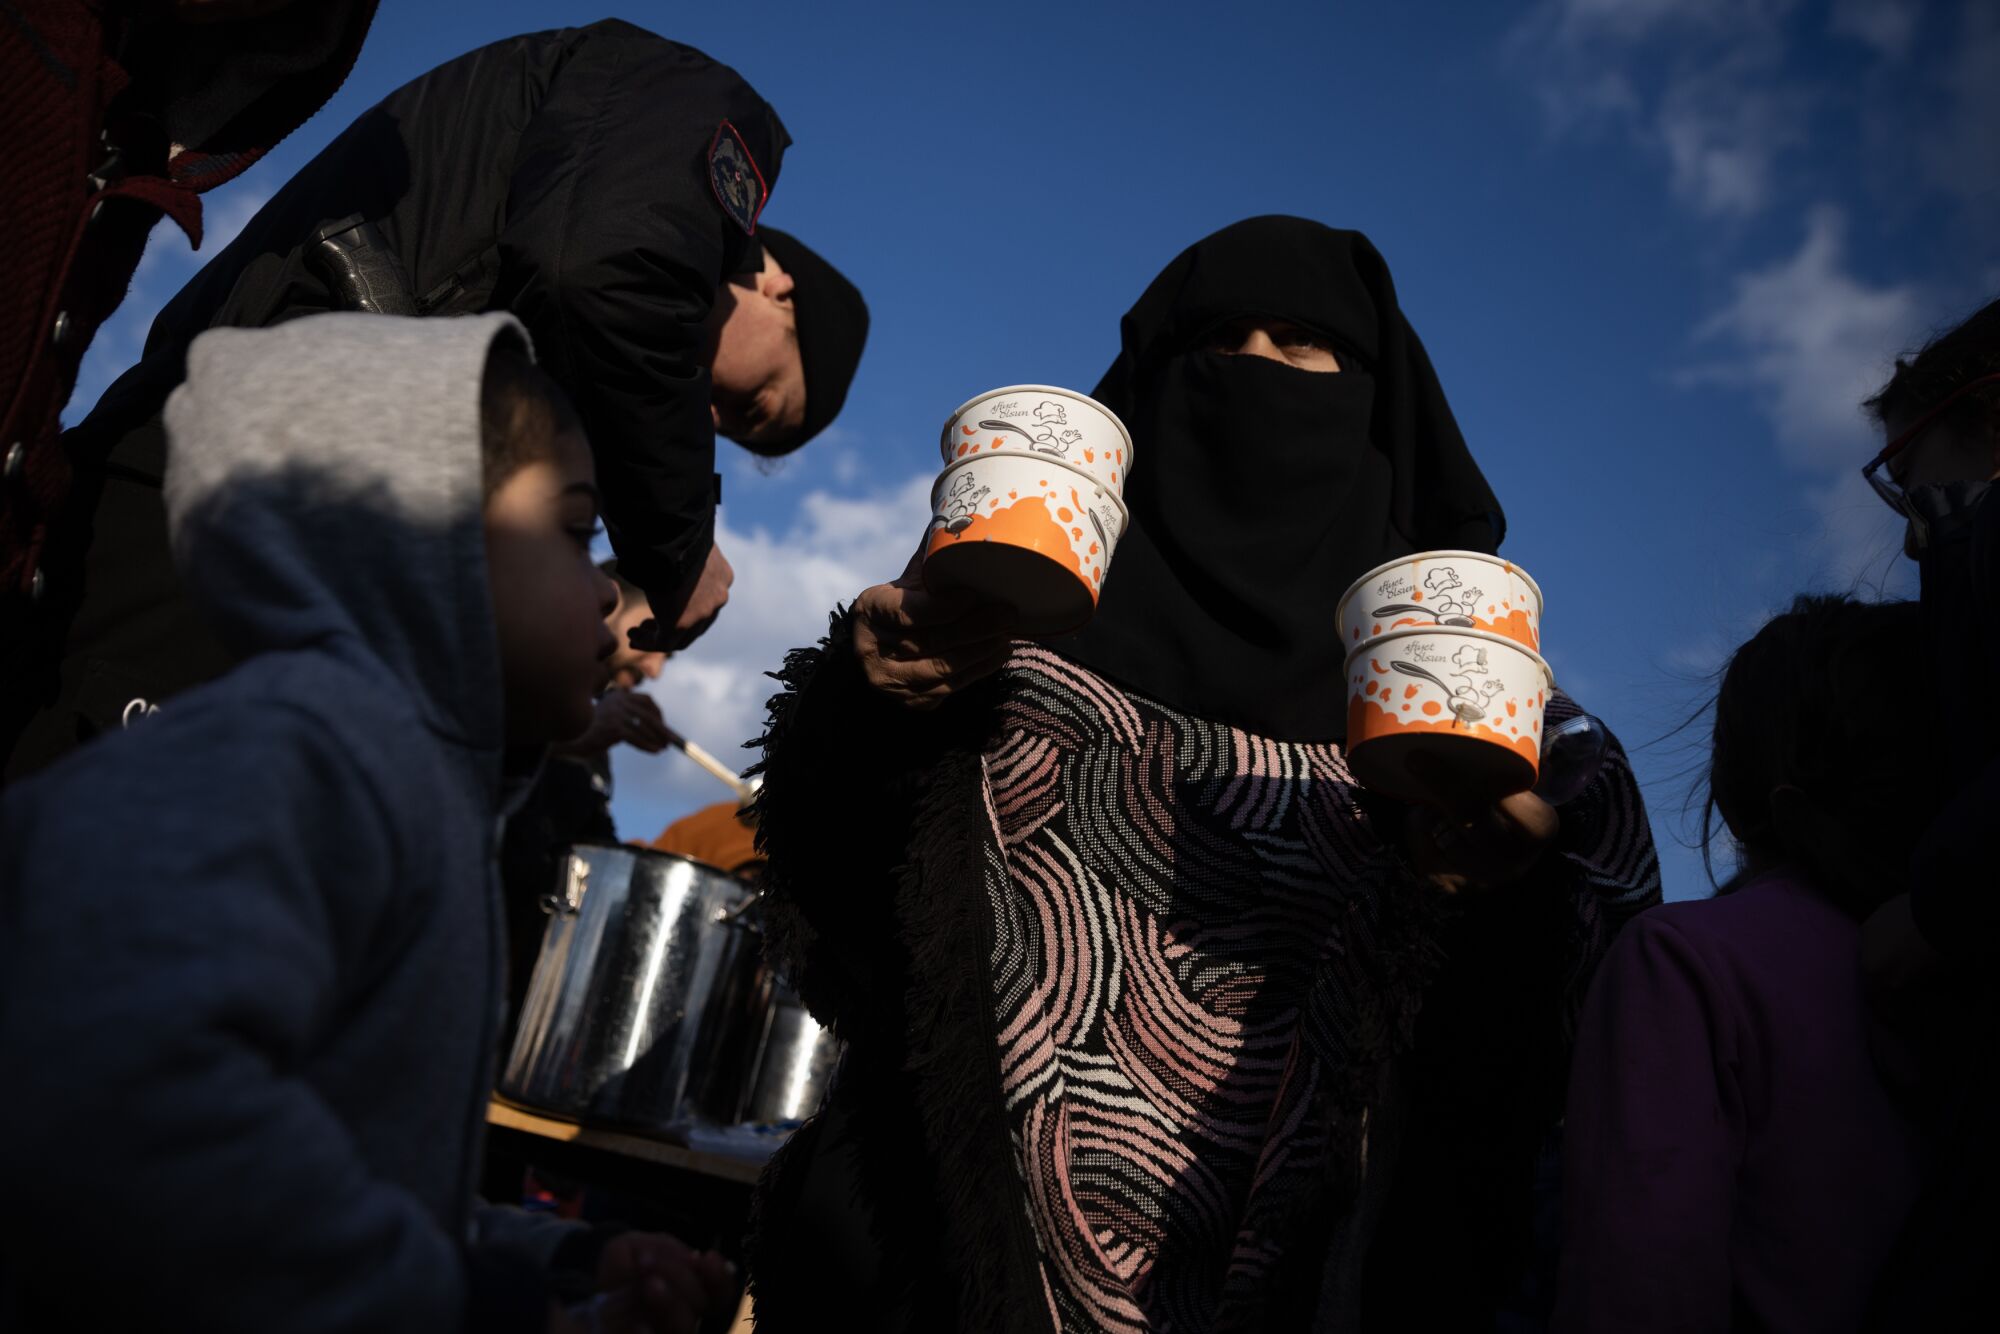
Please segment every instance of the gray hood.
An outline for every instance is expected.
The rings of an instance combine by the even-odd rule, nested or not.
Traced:
[[[173,552],[191,597],[229,649],[240,656],[302,648],[379,661],[410,691],[425,723],[444,738],[492,751],[502,744],[502,704],[497,642],[486,574],[480,434],[481,382],[489,349],[499,337],[529,342],[519,323],[504,314],[422,320],[333,312],[262,329],[215,329],[193,340],[186,379],[165,408],[170,444],[165,493]]]

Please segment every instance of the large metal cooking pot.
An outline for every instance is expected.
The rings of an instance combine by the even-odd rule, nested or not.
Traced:
[[[762,1123],[778,1123],[803,1120],[817,1112],[837,1066],[841,1048],[831,1031],[821,1027],[790,988],[779,982],[770,1001],[764,1037],[757,1055],[754,1077],[736,1111],[735,1120]]]
[[[578,1119],[661,1129],[689,1120],[716,1102],[734,1102],[745,1075],[742,1057],[730,1049],[739,1039],[747,975],[754,973],[758,939],[741,918],[753,894],[732,876],[685,857],[618,845],[580,845],[569,850],[555,894],[544,904],[552,912],[498,1091],[516,1102]]]

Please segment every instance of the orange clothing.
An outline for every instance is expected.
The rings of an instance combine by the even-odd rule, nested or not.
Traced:
[[[725,801],[697,811],[670,824],[651,844],[654,849],[693,858],[734,875],[752,874],[761,868],[765,861],[754,846],[754,826],[746,820],[735,802]]]

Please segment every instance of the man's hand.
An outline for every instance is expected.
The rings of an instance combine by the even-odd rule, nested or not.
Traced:
[[[695,589],[676,622],[676,629],[681,637],[677,647],[684,647],[704,632],[714,621],[728,601],[734,578],[734,570],[718,546],[712,546]]]
[[[715,1252],[695,1252],[671,1236],[655,1233],[625,1233],[611,1240],[604,1249],[596,1274],[600,1292],[613,1295],[604,1308],[617,1314],[604,1322],[606,1330],[645,1331],[649,1334],[695,1334],[705,1312],[724,1306],[735,1293],[734,1268]],[[616,1296],[629,1294],[633,1301],[619,1301]]]
[[[649,619],[631,631],[627,639],[631,646],[642,651],[673,653],[685,648],[707,631],[728,601],[734,578],[733,568],[718,547],[712,546],[694,590],[671,628],[662,625],[658,618]]]
[[[929,710],[1001,667],[1011,651],[1013,609],[967,598],[941,598],[923,588],[919,559],[913,558],[903,575],[894,582],[867,588],[854,603],[853,645],[869,685],[915,710]]]
[[[669,746],[674,734],[665,723],[657,703],[649,696],[638,691],[614,688],[598,698],[592,723],[581,736],[553,748],[557,754],[594,756],[602,754],[621,742],[647,753],[657,753]]]
[[[1405,827],[1407,849],[1414,868],[1447,893],[1475,892],[1515,881],[1528,872],[1550,846],[1561,828],[1558,810],[1530,792],[1517,793],[1488,806],[1451,812],[1425,805],[1412,810]]]

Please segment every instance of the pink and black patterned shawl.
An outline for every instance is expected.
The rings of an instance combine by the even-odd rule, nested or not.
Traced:
[[[854,1147],[856,1214],[921,1329],[1201,1331],[1352,1327],[1375,1304],[1445,1319],[1492,1307],[1521,1265],[1531,1163],[1559,1111],[1570,1021],[1595,960],[1623,920],[1659,899],[1658,873],[1643,808],[1622,753],[1566,815],[1562,842],[1530,880],[1473,905],[1451,904],[1415,878],[1399,852],[1398,811],[1356,788],[1337,745],[1274,742],[1135,697],[1045,648],[1022,644],[996,682],[933,716],[907,716],[865,688],[838,617],[828,645],[792,656],[767,740],[762,840],[770,859],[771,940],[813,1007],[850,1041],[832,1132]],[[766,1176],[751,1255],[761,1329],[803,1328],[826,1311],[798,1256],[832,1226],[800,1202],[818,1140],[810,1125]],[[1442,1262],[1455,1281],[1411,1286]]]

